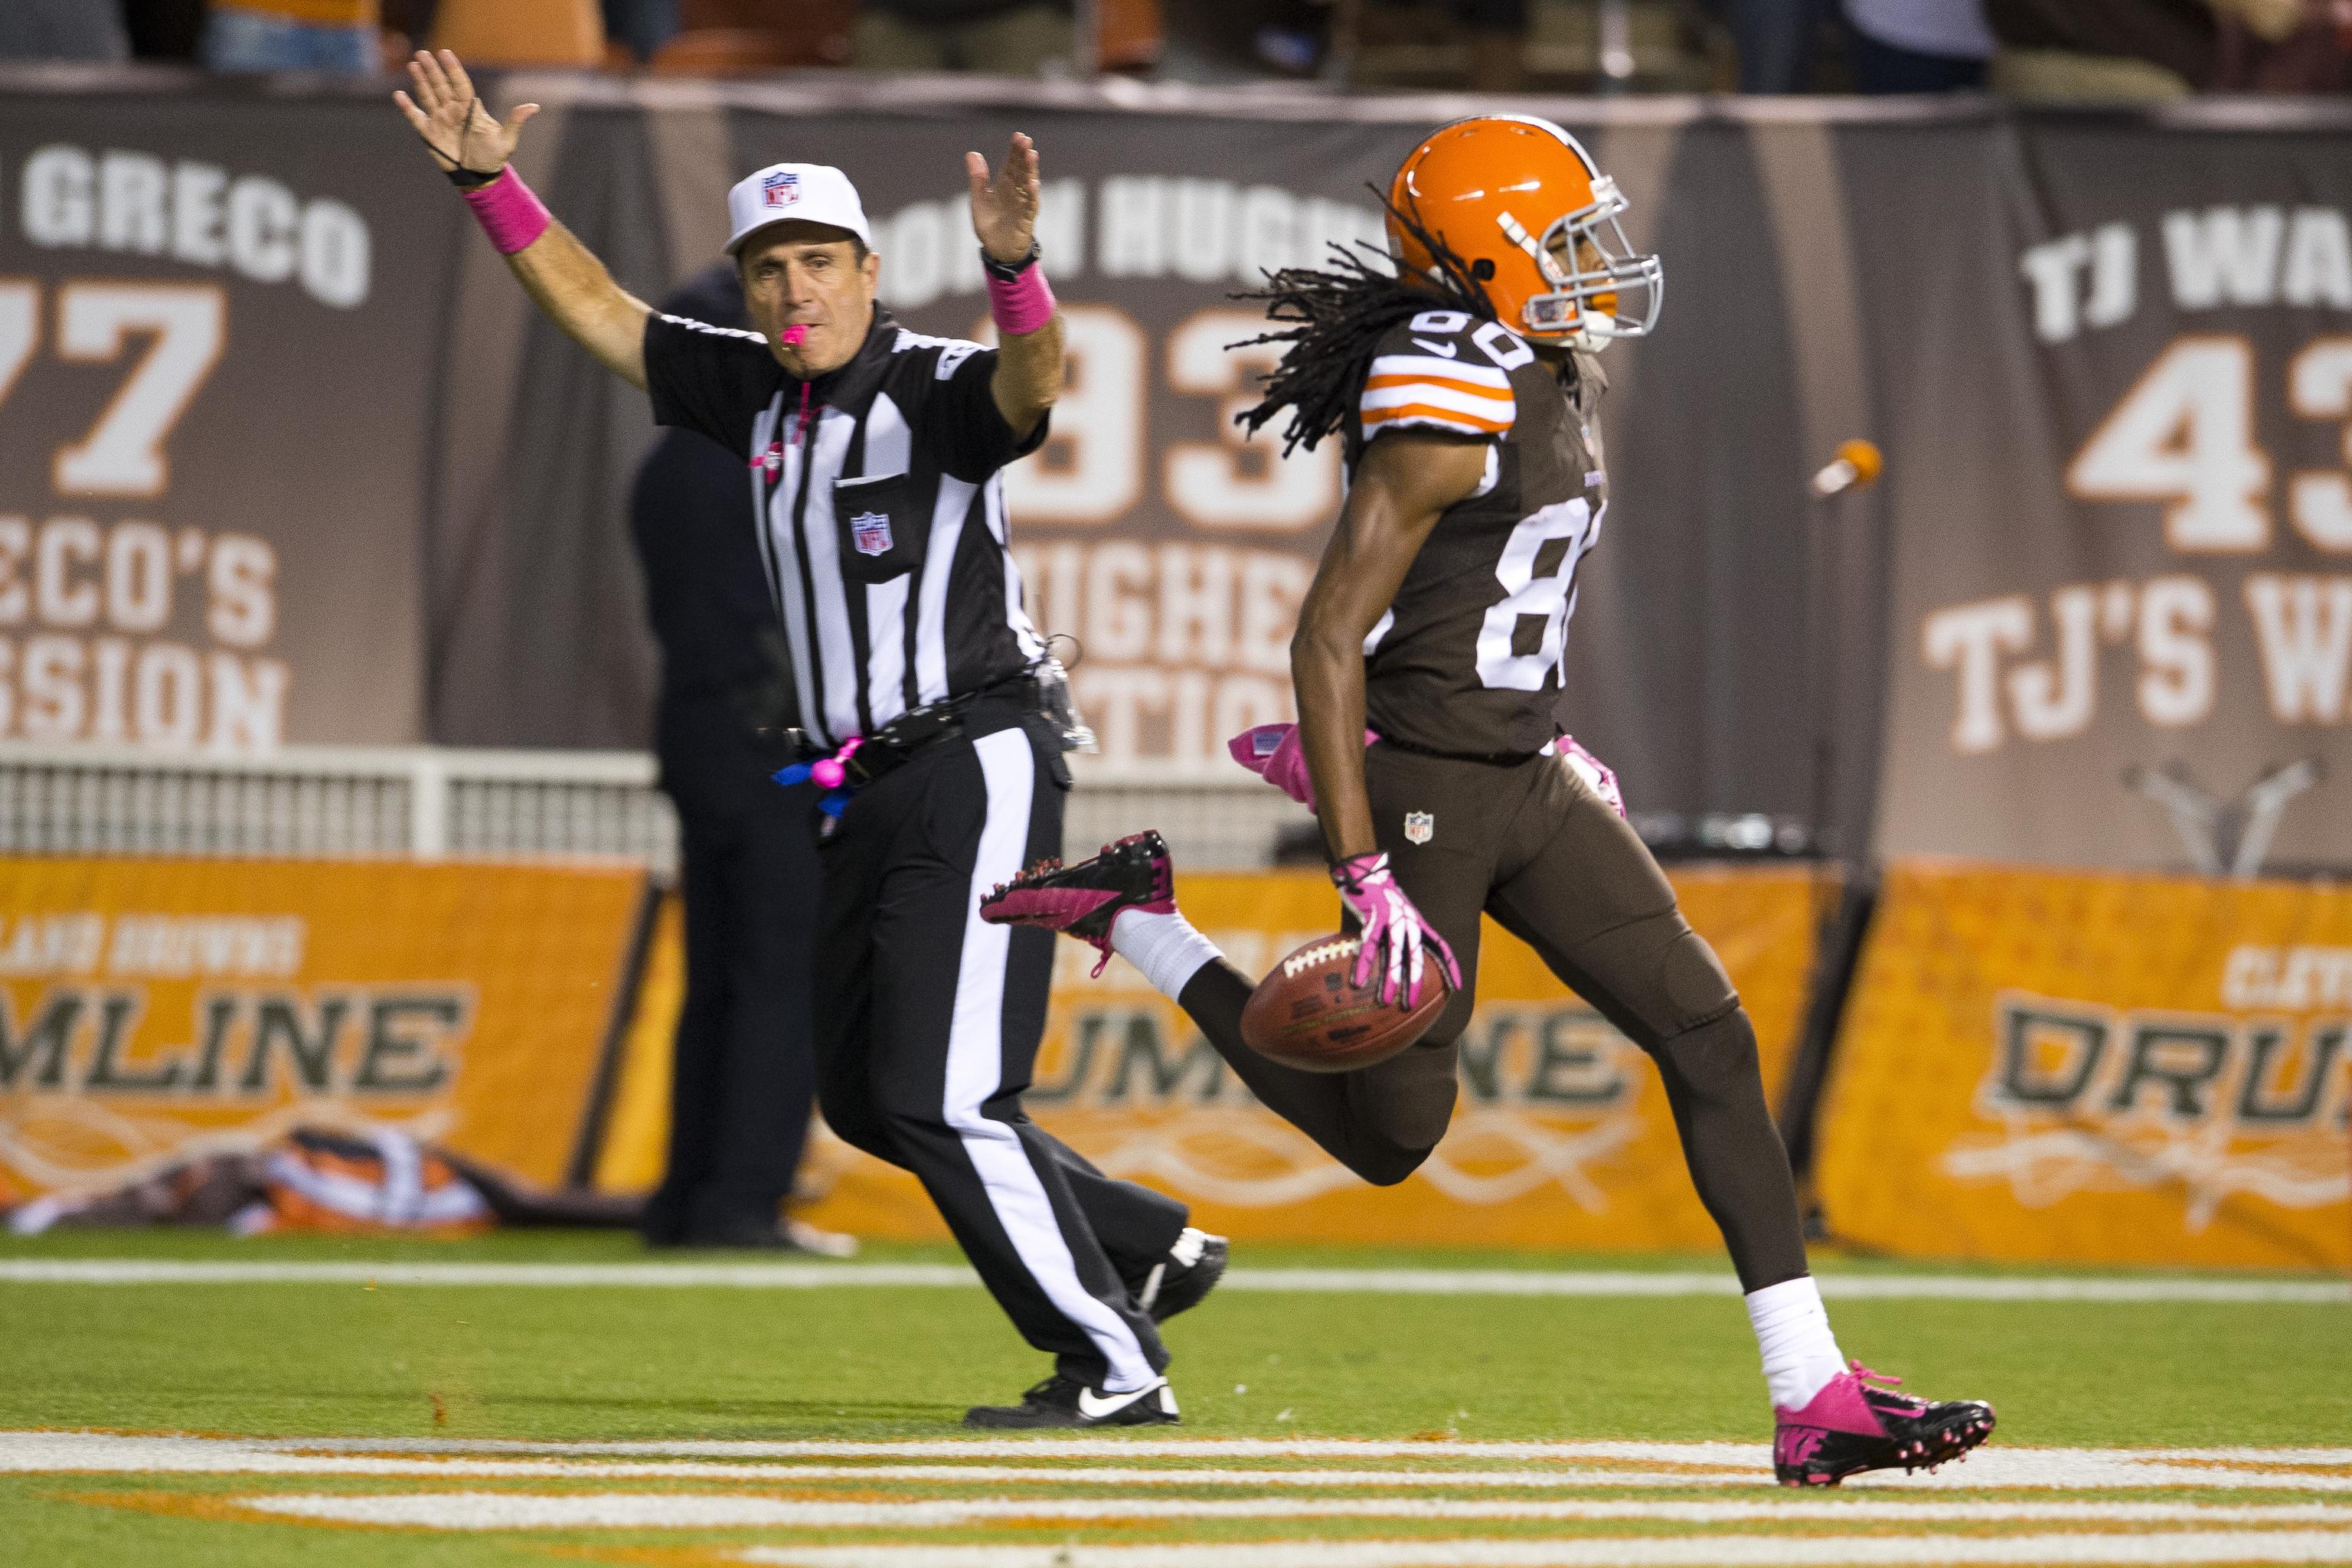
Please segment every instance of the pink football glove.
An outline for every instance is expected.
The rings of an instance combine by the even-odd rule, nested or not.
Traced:
[[[1554,749],[1566,765],[1580,775],[1594,793],[1622,818],[1627,814],[1621,788],[1614,772],[1571,736],[1563,734],[1557,739]]]
[[[1380,999],[1384,1005],[1400,1002],[1408,1012],[1419,1005],[1426,947],[1433,950],[1448,987],[1458,992],[1463,984],[1460,969],[1445,940],[1427,923],[1392,877],[1386,852],[1351,858],[1334,866],[1329,873],[1348,912],[1355,918],[1360,929],[1360,948],[1351,984],[1360,988],[1370,983],[1377,963],[1381,978]]]
[[[1316,804],[1298,726],[1289,723],[1259,725],[1229,739],[1228,752],[1238,763],[1257,774],[1313,811]],[[1377,742],[1379,736],[1367,729],[1364,738],[1368,746]]]

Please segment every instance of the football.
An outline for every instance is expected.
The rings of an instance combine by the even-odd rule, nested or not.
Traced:
[[[1311,942],[1290,953],[1259,983],[1244,1009],[1240,1026],[1244,1042],[1258,1054],[1286,1066],[1312,1072],[1339,1073],[1371,1066],[1402,1051],[1425,1033],[1451,994],[1434,954],[1426,956],[1420,1005],[1410,1010],[1379,1001],[1377,974],[1370,988],[1358,988],[1350,981],[1360,945],[1357,937],[1335,934]]]

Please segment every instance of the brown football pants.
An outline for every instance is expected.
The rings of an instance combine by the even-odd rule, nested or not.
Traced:
[[[1238,1076],[1267,1105],[1370,1184],[1394,1184],[1417,1168],[1444,1134],[1455,1103],[1457,1042],[1472,1014],[1482,910],[1533,948],[1555,974],[1651,1057],[1659,1068],[1696,1192],[1723,1233],[1745,1289],[1753,1290],[1808,1273],[1794,1187],[1784,1147],[1765,1102],[1753,1029],[1719,961],[1680,913],[1672,887],[1636,833],[1562,761],[1544,757],[1509,765],[1429,756],[1379,743],[1366,752],[1367,784],[1376,828],[1400,885],[1457,956],[1466,983],[1421,1040],[1391,1060],[1350,1074],[1306,1073],[1260,1058],[1242,1043],[1238,1020],[1254,984],[1223,962],[1208,964],[1185,985],[1181,1004]],[[1406,838],[1407,817],[1427,813],[1429,831],[1418,845]]]

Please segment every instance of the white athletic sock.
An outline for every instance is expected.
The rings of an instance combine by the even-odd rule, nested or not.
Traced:
[[[1116,916],[1111,931],[1112,949],[1138,969],[1155,988],[1171,1001],[1178,1001],[1184,985],[1208,963],[1223,956],[1217,948],[1199,933],[1180,912],[1158,913],[1129,908]]]
[[[1792,1411],[1801,1410],[1847,1366],[1831,1330],[1816,1283],[1811,1277],[1801,1277],[1747,1294],[1744,1300],[1759,1343],[1769,1395],[1775,1406]]]

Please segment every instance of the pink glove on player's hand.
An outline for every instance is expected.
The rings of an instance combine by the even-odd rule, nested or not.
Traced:
[[[1392,876],[1387,853],[1354,857],[1335,865],[1329,873],[1346,909],[1360,924],[1360,948],[1351,984],[1360,988],[1370,983],[1377,963],[1381,978],[1380,999],[1383,1005],[1401,1004],[1408,1012],[1419,1004],[1424,963],[1423,948],[1433,949],[1445,981],[1452,991],[1463,988],[1462,974],[1448,944],[1433,928],[1429,927]]]

